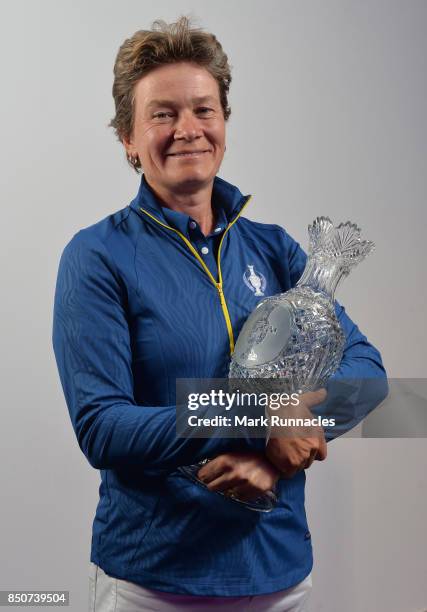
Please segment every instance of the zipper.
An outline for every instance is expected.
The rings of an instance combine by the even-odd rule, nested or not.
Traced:
[[[234,351],[234,336],[230,317],[223,289],[223,284],[221,268],[220,264],[222,244],[226,234],[242,213],[244,209],[249,202],[252,196],[249,196],[245,203],[232,222],[229,223],[224,232],[221,239],[218,250],[217,259],[218,272],[219,282],[216,281],[209,269],[197,251],[188,239],[179,231],[158,220],[156,217],[144,209],[139,207],[140,211],[148,216],[162,226],[176,233],[184,242],[189,249],[199,262],[212,283],[216,288],[219,296],[220,302],[228,333],[230,350],[230,355],[232,355]]]

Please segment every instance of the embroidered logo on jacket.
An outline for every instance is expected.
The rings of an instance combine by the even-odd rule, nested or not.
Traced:
[[[254,265],[248,264],[246,269],[243,275],[243,279],[247,287],[257,296],[264,296],[264,292],[266,288],[267,283],[265,278],[263,274],[258,271],[256,271]]]

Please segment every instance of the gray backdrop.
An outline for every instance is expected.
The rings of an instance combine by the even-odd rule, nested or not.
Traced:
[[[366,237],[375,241],[378,249],[344,283],[337,296],[368,338],[381,349],[390,377],[426,377],[426,371],[426,153],[427,146],[426,101],[427,3],[423,1],[244,1],[105,1],[3,1],[0,6],[2,152],[1,156],[2,276],[1,325],[3,409],[1,447],[0,589],[70,589],[72,612],[85,611],[91,527],[97,501],[99,477],[78,449],[60,386],[51,344],[52,305],[58,262],[62,249],[76,231],[127,205],[138,189],[138,179],[125,163],[123,153],[107,124],[114,110],[111,94],[113,60],[121,42],[138,29],[149,27],[154,18],[173,20],[182,13],[194,15],[202,26],[216,33],[233,63],[232,114],[228,127],[227,153],[220,175],[254,196],[246,215],[253,219],[281,224],[305,246],[307,224],[320,213],[339,221],[350,219],[360,224]],[[427,609],[425,537],[427,444],[425,439],[343,439],[330,443],[327,462],[314,464],[308,472],[307,507],[315,554],[312,612],[415,612]]]

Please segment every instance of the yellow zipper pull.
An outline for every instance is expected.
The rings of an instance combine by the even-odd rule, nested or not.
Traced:
[[[226,323],[229,337],[230,355],[232,355],[234,351],[234,338],[232,326],[225,298],[222,286],[222,283],[215,283],[219,294],[221,305]]]

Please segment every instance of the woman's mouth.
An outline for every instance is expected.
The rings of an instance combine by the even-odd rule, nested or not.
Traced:
[[[199,151],[183,152],[171,153],[166,156],[177,157],[188,157],[190,158],[199,156],[209,152],[210,151],[205,150],[201,150]]]

